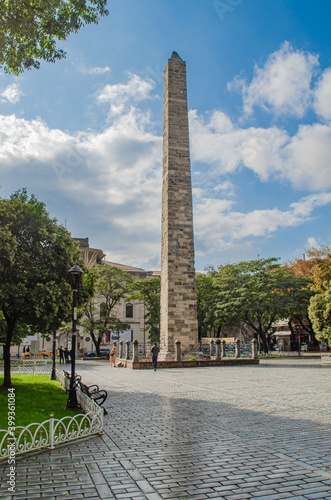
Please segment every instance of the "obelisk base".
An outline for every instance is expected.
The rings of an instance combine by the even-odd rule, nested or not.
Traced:
[[[185,357],[187,360],[190,356],[195,357],[199,355],[199,345],[197,344],[189,343],[184,341],[179,343],[179,345],[161,345],[160,350],[159,357],[158,357],[160,361],[172,361],[181,359]]]

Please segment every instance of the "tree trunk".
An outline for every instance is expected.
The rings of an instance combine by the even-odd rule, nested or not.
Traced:
[[[96,355],[97,357],[100,356],[100,345],[101,339],[97,338],[93,332],[90,332],[91,337],[96,350]]]
[[[291,351],[293,351],[297,350],[297,337],[296,332],[293,327],[292,321],[291,317],[288,322],[288,325],[291,332],[290,338],[291,346]]]
[[[6,342],[4,345],[4,378],[3,387],[8,388],[12,387],[11,380],[11,368],[10,357],[10,353],[11,339],[12,341],[14,327],[11,328],[8,326]]]
[[[100,337],[98,337],[98,338],[95,345],[96,345],[96,356],[99,357],[100,357],[100,346],[102,338]]]
[[[264,354],[268,354],[269,350],[269,349],[266,336],[266,332],[263,331],[262,326],[261,327],[258,334],[262,342]]]

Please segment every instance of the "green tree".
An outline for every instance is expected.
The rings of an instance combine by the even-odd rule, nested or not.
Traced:
[[[275,258],[268,258],[227,265],[219,268],[218,272],[214,274],[214,281],[218,297],[218,309],[228,325],[237,324],[241,321],[250,326],[262,342],[264,351],[268,352],[267,334],[275,321],[289,316],[291,311],[299,309],[300,301],[304,300],[308,301],[312,293],[308,288],[309,280],[301,277],[297,277],[288,269],[282,268]]]
[[[0,64],[6,72],[18,74],[27,69],[40,67],[39,59],[50,63],[63,58],[67,55],[62,49],[57,49],[57,40],[65,41],[71,33],[77,33],[82,26],[93,23],[97,24],[101,17],[109,14],[106,8],[107,0],[0,0]]]
[[[88,271],[85,282],[90,294],[95,296],[86,300],[83,310],[84,316],[81,322],[87,333],[89,333],[96,348],[97,356],[100,356],[100,345],[103,337],[109,331],[118,332],[122,330],[127,329],[130,325],[119,320],[116,314],[115,306],[117,306],[121,299],[124,298],[129,291],[129,286],[132,282],[132,278],[130,274],[121,269],[107,265],[103,265],[94,268]]]
[[[0,309],[3,317],[2,330],[4,337],[4,356],[5,364],[4,387],[11,387],[10,364],[10,347],[16,336],[22,336],[23,330],[27,333],[45,332],[54,332],[70,314],[72,301],[72,291],[68,281],[68,271],[73,264],[78,261],[78,249],[69,232],[63,226],[58,226],[56,220],[50,218],[44,204],[38,201],[33,194],[29,199],[26,189],[22,189],[11,195],[9,199],[0,199]]]
[[[146,308],[145,311],[145,327],[148,334],[148,338],[153,342],[159,341],[160,337],[160,293],[161,283],[159,278],[151,277],[150,278],[142,279],[132,284],[131,289],[131,293],[127,299],[128,301],[137,300],[144,302]]]
[[[317,248],[313,248],[307,252],[310,261],[314,262],[313,263],[312,271],[313,289],[318,292],[322,292],[327,290],[329,286],[329,282],[331,281],[331,244],[327,244]]]
[[[308,312],[317,340],[331,344],[331,244],[326,244],[317,248],[313,248],[307,252],[309,260],[312,264],[311,276],[313,281],[312,288],[316,293],[311,299]]]
[[[217,305],[217,295],[213,277],[214,269],[210,269],[206,274],[196,274],[197,305],[198,329],[199,336],[199,340],[213,330],[216,337],[220,337],[221,329],[225,323],[225,318],[221,315]]]
[[[311,298],[309,308],[309,316],[312,322],[316,337],[319,341],[328,343],[329,346],[331,346],[331,282],[329,282],[327,286],[324,281],[324,290]]]
[[[297,342],[297,332],[296,328],[298,325],[300,329],[300,333],[306,332],[309,336],[310,342],[316,343],[316,336],[310,319],[308,313],[308,309],[310,297],[305,294],[301,301],[297,300],[298,307],[291,311],[288,323],[291,333],[291,341],[293,350],[298,347]],[[312,292],[315,289],[313,280],[314,272],[314,267],[316,263],[316,259],[310,256],[307,260],[305,255],[303,259],[295,259],[294,261],[287,263],[284,267],[289,269],[295,276],[309,279],[308,285]]]

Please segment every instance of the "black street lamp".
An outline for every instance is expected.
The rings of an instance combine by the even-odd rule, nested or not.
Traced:
[[[56,363],[55,365],[56,359],[56,334],[57,333],[53,332],[53,336],[52,353],[52,367],[51,380],[57,380],[56,375]]]
[[[77,291],[80,284],[83,271],[79,266],[75,265],[67,272],[69,273],[70,281],[73,291],[73,309],[72,332],[71,359],[71,373],[69,395],[67,405],[67,409],[74,409],[78,408],[77,396],[76,395],[75,372],[75,366],[76,344],[76,333],[77,311]]]

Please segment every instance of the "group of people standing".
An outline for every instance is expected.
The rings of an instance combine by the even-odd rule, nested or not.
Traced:
[[[70,352],[67,346],[64,350],[62,346],[60,346],[59,351],[59,358],[60,364],[62,363],[66,363],[66,364],[70,362]]]
[[[66,346],[64,350],[62,346],[60,346],[59,351],[59,358],[60,364],[62,363],[66,363],[66,364],[70,362],[70,355],[71,355],[69,350]],[[156,342],[154,345],[151,350],[152,360],[154,371],[156,371],[157,367],[157,360],[159,352],[159,348]],[[117,363],[117,353],[116,346],[113,346],[112,350],[110,352],[109,356],[109,360],[111,364],[111,367],[116,367]]]

